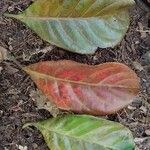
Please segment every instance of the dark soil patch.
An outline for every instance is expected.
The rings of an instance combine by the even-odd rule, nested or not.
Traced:
[[[6,18],[2,16],[4,12],[16,13],[25,9],[31,2],[31,0],[0,0],[0,46],[5,48],[14,55],[19,62],[23,65],[25,65],[45,60],[53,60],[68,59],[83,63],[91,64],[92,65],[113,61],[117,61],[126,64],[136,71],[141,80],[141,90],[139,96],[132,105],[115,115],[107,116],[108,119],[120,122],[132,130],[137,146],[141,150],[149,150],[150,146],[150,137],[147,133],[150,128],[149,124],[150,120],[150,32],[146,33],[142,31],[141,27],[145,30],[150,30],[150,22],[149,20],[150,16],[138,8],[134,8],[131,12],[131,26],[123,41],[119,45],[112,49],[98,49],[96,53],[92,55],[81,55],[72,53],[56,47],[52,47],[47,43],[43,41],[33,32],[21,23],[15,20]],[[19,145],[26,146],[30,150],[48,150],[41,134],[36,130],[21,129],[23,124],[37,120],[42,120],[51,117],[51,114],[45,110],[38,110],[31,95],[31,91],[36,90],[36,87],[30,78],[11,61],[5,61],[0,64],[0,135],[0,150],[17,150]],[[40,52],[43,50],[49,49],[46,53]]]

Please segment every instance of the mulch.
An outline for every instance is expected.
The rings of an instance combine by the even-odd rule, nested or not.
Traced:
[[[137,7],[131,10],[131,25],[125,37],[121,43],[114,48],[102,49],[99,48],[93,55],[82,55],[69,52],[57,47],[53,46],[42,40],[32,31],[20,22],[14,19],[10,19],[3,16],[3,12],[17,13],[27,8],[32,2],[31,0],[0,0],[0,46],[3,47],[17,59],[22,65],[26,65],[46,60],[60,60],[64,59],[71,60],[92,65],[108,62],[121,62],[127,65],[137,72],[137,74],[141,80],[141,87],[139,95],[130,106],[114,115],[106,116],[107,119],[119,122],[128,127],[132,132],[138,149],[143,150],[149,150],[150,146],[150,124],[149,126],[150,118],[150,47],[150,15]],[[43,138],[39,131],[36,129],[22,129],[23,124],[34,121],[46,119],[52,116],[48,111],[41,109],[39,110],[31,93],[36,91],[37,89],[35,85],[28,75],[24,72],[14,63],[8,60],[0,63],[0,150],[18,150],[22,148],[32,150],[48,150]]]

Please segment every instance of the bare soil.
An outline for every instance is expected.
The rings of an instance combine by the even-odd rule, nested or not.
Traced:
[[[15,57],[17,61],[24,65],[32,64],[39,61],[67,59],[76,61],[82,63],[86,63],[92,65],[94,65],[106,62],[121,62],[131,67],[137,74],[141,80],[141,89],[139,95],[131,105],[127,108],[114,115],[106,116],[107,119],[119,122],[130,128],[134,136],[137,147],[137,149],[144,150],[150,150],[150,15],[147,13],[136,7],[131,10],[131,24],[126,36],[120,44],[114,48],[103,49],[99,49],[92,55],[81,55],[72,53],[51,45],[48,43],[42,40],[32,31],[23,24],[16,20],[4,17],[3,12],[17,13],[26,9],[32,2],[31,0],[0,0],[0,46],[3,47]],[[51,114],[45,110],[39,110],[35,103],[35,100],[32,95],[32,91],[36,91],[36,86],[27,74],[20,69],[16,64],[8,60],[0,63],[0,150],[20,150],[22,145],[24,149],[33,150],[48,150],[42,136],[38,130],[21,129],[25,123],[45,119],[51,117]]]

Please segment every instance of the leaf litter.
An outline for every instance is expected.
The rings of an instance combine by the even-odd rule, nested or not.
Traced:
[[[20,23],[13,20],[0,17],[0,22],[3,22],[0,25],[0,31],[1,35],[0,40],[0,44],[3,48],[7,45],[10,37],[13,39],[11,43],[13,49],[12,51],[16,58],[24,64],[26,65],[38,62],[40,60],[52,60],[69,59],[74,60],[78,62],[92,64],[97,64],[106,62],[111,61],[117,61],[122,62],[133,68],[141,79],[141,92],[140,96],[142,99],[142,107],[136,106],[135,110],[126,109],[118,113],[118,115],[112,115],[107,117],[109,120],[118,121],[129,127],[134,135],[135,139],[143,139],[140,141],[136,141],[137,146],[139,150],[149,150],[149,142],[150,144],[149,136],[145,135],[145,131],[149,130],[150,106],[149,108],[150,98],[149,100],[150,94],[150,85],[148,81],[150,81],[148,74],[148,70],[149,60],[148,56],[150,44],[149,42],[150,37],[148,32],[146,32],[146,38],[141,38],[141,33],[134,31],[138,26],[137,22],[141,22],[145,28],[145,29],[150,28],[148,24],[148,15],[146,14],[143,15],[143,11],[136,7],[132,12],[132,19],[131,26],[123,42],[111,52],[111,48],[107,54],[101,48],[93,55],[88,55],[84,56],[67,52],[62,49],[58,48],[54,48],[55,50],[48,52],[41,57],[40,55],[32,55],[28,61],[24,62],[22,53],[30,53],[36,49],[42,49],[45,47],[49,46],[49,44],[43,41],[30,30],[25,27]],[[33,132],[31,129],[31,131],[25,130],[23,132],[21,128],[24,123],[29,122],[35,121],[41,119],[46,119],[52,116],[48,112],[37,110],[36,106],[34,102],[30,96],[30,91],[35,90],[35,86],[27,76],[20,70],[12,75],[8,71],[4,63],[1,63],[2,72],[0,75],[0,109],[2,122],[0,122],[0,132],[2,136],[0,136],[0,148],[4,150],[4,148],[17,150],[16,143],[23,145],[26,145],[31,149],[38,145],[38,148],[41,149],[48,150],[48,149],[41,135],[37,130]],[[5,12],[9,6],[16,4],[12,13],[16,13],[21,10],[25,10],[32,1],[30,0],[25,0],[17,2],[13,2],[9,0],[1,0],[0,5],[1,12]],[[16,112],[10,109],[14,106],[20,101],[21,98],[25,103],[20,106],[22,110],[21,109]],[[140,71],[135,69],[133,64],[134,60],[144,66],[144,71]],[[8,93],[8,91],[13,88],[21,91],[17,95],[12,93]],[[143,64],[141,63],[143,59]]]

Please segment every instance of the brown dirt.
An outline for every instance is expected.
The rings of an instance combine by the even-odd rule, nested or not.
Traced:
[[[0,0],[0,46],[5,48],[23,65],[25,65],[45,60],[53,60],[68,59],[83,63],[91,64],[93,65],[113,61],[117,61],[126,64],[136,71],[141,80],[141,90],[139,95],[136,99],[134,103],[127,108],[116,114],[111,116],[106,116],[108,119],[120,122],[130,128],[134,136],[138,149],[143,150],[150,150],[150,136],[147,132],[150,131],[149,121],[150,123],[150,50],[150,33],[141,31],[144,30],[150,30],[150,16],[138,8],[134,8],[131,12],[131,26],[123,41],[119,45],[114,48],[104,49],[98,49],[96,53],[92,55],[81,55],[72,53],[56,47],[52,47],[47,43],[43,41],[34,33],[24,25],[16,20],[3,17],[4,12],[16,13],[25,9],[31,2],[31,0]],[[38,110],[33,98],[31,95],[31,91],[36,90],[36,87],[30,78],[11,61],[3,61],[0,65],[0,137],[0,150],[17,150],[19,145],[26,146],[30,150],[48,150],[48,149],[39,131],[35,130],[22,129],[23,124],[37,120],[42,120],[50,117],[51,115],[47,110]],[[44,53],[40,51],[43,50],[49,50]]]

